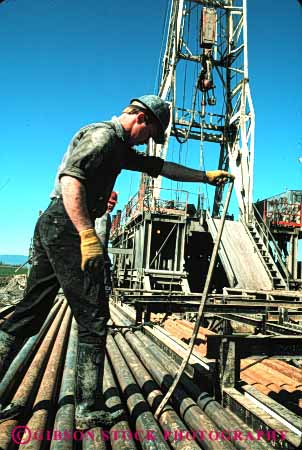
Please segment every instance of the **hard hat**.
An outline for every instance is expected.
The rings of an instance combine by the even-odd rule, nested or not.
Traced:
[[[170,109],[168,103],[167,103],[159,97],[155,95],[144,95],[137,98],[131,99],[131,104],[145,107],[152,115],[155,120],[158,130],[156,136],[153,136],[154,141],[159,144],[163,144],[165,140],[165,131],[169,125],[170,119]]]
[[[118,197],[117,192],[113,191],[112,190],[109,200],[107,201],[113,204],[116,204],[118,200]]]

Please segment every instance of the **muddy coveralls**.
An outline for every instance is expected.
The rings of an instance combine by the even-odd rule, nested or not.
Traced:
[[[113,189],[116,178],[122,169],[144,172],[155,178],[161,173],[163,162],[162,158],[146,156],[128,146],[125,131],[115,116],[111,121],[92,124],[80,129],[71,142],[59,168],[50,205],[39,218],[35,229],[33,241],[34,249],[34,258],[23,300],[17,305],[14,314],[2,326],[0,332],[0,359],[7,357],[8,349],[16,337],[28,337],[38,333],[50,310],[60,287],[61,287],[78,325],[78,346],[76,408],[76,424],[79,429],[96,425],[91,421],[85,422],[85,413],[88,418],[94,417],[92,411],[96,409],[95,404],[96,393],[98,385],[102,386],[106,332],[106,324],[109,318],[109,309],[104,290],[104,283],[101,274],[91,281],[89,273],[81,271],[80,237],[64,208],[59,180],[64,174],[74,177],[81,181],[86,188],[87,204],[92,223],[95,221],[97,212],[101,215],[106,211],[108,200]]]

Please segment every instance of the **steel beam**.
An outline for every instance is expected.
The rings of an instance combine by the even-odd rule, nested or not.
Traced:
[[[237,389],[231,388],[223,390],[223,405],[241,418],[249,423],[250,427],[256,431],[264,432],[264,436],[267,432],[268,439],[272,439],[268,443],[273,444],[276,449],[296,450],[301,448],[301,436],[294,432],[287,426],[269,414],[269,410],[261,408],[261,405],[258,406],[245,396],[240,393]],[[250,442],[251,449],[254,442]],[[283,438],[281,432],[283,432]]]
[[[298,358],[302,358],[302,336],[285,336],[281,337],[277,336],[258,336],[249,335],[245,336],[231,335],[227,336],[215,335],[211,335],[207,337],[207,357],[211,359],[219,359],[221,352],[221,344],[226,342],[231,343],[235,346],[236,356],[237,359],[245,358],[258,359],[265,357],[274,357],[279,359]]]

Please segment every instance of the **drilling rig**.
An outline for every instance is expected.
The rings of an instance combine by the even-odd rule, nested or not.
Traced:
[[[229,215],[225,225],[211,288],[213,293],[221,293],[230,288],[239,292],[289,290],[293,280],[275,238],[260,214],[256,214],[253,202],[253,181],[255,116],[249,83],[247,37],[247,0],[172,0],[166,20],[165,47],[161,61],[157,94],[171,105],[172,116],[165,145],[156,145],[152,140],[148,143],[147,152],[165,159],[173,146],[190,148],[190,154],[195,153],[200,169],[205,171],[204,156],[207,152],[216,155],[216,168],[230,171],[235,176],[234,184],[238,208],[238,220]],[[116,292],[144,297],[145,302],[164,296],[179,301],[203,290],[215,238],[217,234],[223,202],[223,187],[216,187],[212,200],[211,208],[204,208],[205,196],[199,189],[193,202],[191,193],[181,189],[167,189],[160,177],[155,180],[143,174],[138,192],[128,203],[124,211],[117,215],[113,221],[112,240]]]

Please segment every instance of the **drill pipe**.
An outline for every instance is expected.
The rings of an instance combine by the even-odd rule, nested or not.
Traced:
[[[231,416],[227,411],[206,392],[201,392],[199,386],[198,388],[184,372],[181,379],[181,382],[186,391],[190,394],[197,404],[217,426],[217,429],[224,430],[228,430],[231,423],[234,429],[238,429],[244,432],[252,431],[245,423],[234,415]],[[152,352],[152,360],[157,360],[167,368],[173,377],[179,371],[179,366],[157,345],[141,331],[136,331],[135,334],[142,342],[145,347]],[[121,316],[115,314],[116,310],[112,310],[112,314],[116,319],[116,321],[120,320],[125,324],[131,324],[128,320]],[[239,450],[245,450],[246,446],[242,444],[239,440],[234,440],[234,446]],[[263,450],[263,442],[253,441],[253,447],[257,450]],[[272,447],[265,443],[266,447],[272,449]]]
[[[172,398],[177,408],[179,408],[181,417],[191,430],[199,430],[201,429],[207,433],[209,433],[215,429],[215,423],[205,414],[201,410],[191,398],[185,392],[179,384],[173,394]],[[149,370],[152,375],[161,388],[167,390],[173,381],[173,378],[166,368],[168,366],[163,366],[161,362],[157,360],[157,365],[150,365],[150,361],[154,361],[154,356],[152,352],[150,352],[149,348],[145,347],[136,334],[141,332],[135,332],[135,334],[127,330],[123,333],[127,341],[135,352],[141,359],[143,363]],[[205,439],[197,433],[196,438],[205,450],[217,450],[234,449],[234,446],[227,441],[213,441]],[[115,310],[111,312],[114,318],[117,318],[123,322],[126,323],[129,322],[118,316]]]
[[[119,332],[115,337],[116,342],[121,352],[124,356],[128,365],[141,389],[145,395],[150,406],[154,412],[164,396],[158,388],[158,386],[148,372],[144,367],[141,362],[122,335]],[[178,440],[174,439],[175,434],[180,430],[184,432],[184,434],[190,434],[189,430],[187,429],[185,425],[170,405],[166,405],[163,412],[159,418],[159,422],[162,428],[169,440],[171,446],[178,450],[200,450],[199,444],[192,440]]]
[[[68,343],[64,368],[58,403],[57,411],[54,424],[54,430],[58,430],[62,431],[66,430],[71,431],[74,427],[74,410],[75,382],[76,361],[77,343],[77,328],[75,319],[73,319]],[[73,444],[72,439],[67,439],[65,440],[52,440],[51,443],[50,450],[72,450]]]
[[[78,434],[82,433],[82,449],[85,450],[106,450],[107,448],[106,441],[104,433],[106,433],[100,427],[96,427],[88,430],[84,432],[79,431],[78,429],[76,432]]]
[[[104,402],[107,398],[107,404],[110,404],[110,411],[121,409],[121,401],[118,395],[118,391],[114,382],[113,376],[108,363],[107,357],[105,357],[104,373],[103,380],[103,386],[100,386],[104,392]],[[107,446],[106,441],[108,442],[111,437],[111,431],[114,427],[119,430],[122,428],[123,421],[119,421],[110,430],[110,432],[99,427],[89,429],[89,432],[92,433],[93,439],[83,439],[82,446],[83,450],[106,450]],[[131,429],[126,421],[125,429],[128,430]],[[129,447],[130,450],[135,450],[137,449],[130,446]],[[118,446],[117,449],[123,448],[122,446]],[[128,442],[133,443],[130,441],[126,441]],[[122,443],[124,441],[119,441]],[[128,447],[125,448],[128,450]]]
[[[104,398],[108,407],[113,411],[117,409],[123,408],[118,389],[116,385],[110,365],[106,357],[105,364],[104,378],[103,382]],[[127,440],[123,439],[122,435],[123,431],[127,437],[127,432],[131,429],[128,421],[123,418],[123,419],[110,428],[110,438],[111,446],[112,450],[138,450],[134,440]]]
[[[177,385],[173,393],[172,398],[173,402],[180,413],[180,416],[191,430],[203,430],[207,434],[216,429],[213,421],[198,407],[192,398],[190,398],[180,385]],[[165,368],[159,360],[156,365],[150,365],[150,361],[154,360],[154,356],[147,348],[143,346],[141,342],[136,335],[129,331],[124,331],[125,338],[137,355],[139,355],[144,365],[149,369],[151,374],[159,385],[161,389],[166,390],[173,384],[173,378],[166,368]],[[196,438],[205,450],[230,450],[235,448],[227,441],[214,441],[205,439],[197,433]]]
[[[124,432],[126,437],[131,428],[128,422],[123,418],[121,420],[113,425],[109,431],[98,427],[93,428],[88,431],[92,433],[93,439],[85,439],[82,443],[83,450],[107,450],[107,442],[111,441],[111,450],[138,450],[134,442],[135,441],[123,439],[122,433]],[[117,410],[124,409],[120,398],[118,389],[115,383],[113,375],[107,357],[105,357],[105,361],[103,381],[103,391],[104,399],[111,412]]]
[[[66,336],[68,335],[71,316],[71,311],[69,307],[66,312],[55,341],[45,370],[40,385],[33,407],[33,413],[26,425],[31,430],[37,430],[43,439],[32,440],[22,446],[22,449],[39,450],[45,443],[45,436],[47,428],[47,422],[51,416],[55,406],[55,400],[58,383],[61,378],[61,370],[64,359],[66,347]]]
[[[143,432],[142,440],[139,442],[144,450],[169,450],[169,447],[164,439],[159,427],[147,405],[141,392],[114,340],[112,336],[108,334],[107,341],[107,350],[122,391],[125,397],[130,414],[134,424],[135,424],[137,436],[140,438]]]
[[[232,424],[232,428],[246,433],[252,430],[245,423],[234,415],[230,416],[226,409],[210,396],[209,393],[200,391],[197,385],[193,383],[188,376],[184,373],[181,379],[181,382],[186,391],[195,400],[197,404],[216,425],[218,429],[223,430],[230,429],[230,424]],[[140,331],[136,333],[146,347],[153,353],[153,357],[158,360],[167,367],[172,376],[175,376],[179,368],[173,360],[148,337]],[[234,446],[239,450],[246,450],[246,445],[238,440],[234,440]],[[261,442],[253,441],[253,450],[263,450],[263,443]]]
[[[38,387],[48,359],[51,350],[67,307],[67,303],[64,303],[52,324],[38,351],[33,360],[11,402],[16,405],[24,406],[24,410],[21,415],[14,419],[10,419],[0,424],[0,447],[2,450],[6,450],[10,442],[12,430],[18,425],[20,417],[20,422],[24,423],[31,410],[31,405]]]
[[[55,303],[45,321],[39,333],[29,338],[24,345],[20,350],[10,365],[3,378],[0,385],[0,395],[1,403],[4,404],[18,381],[20,375],[24,370],[28,363],[40,344],[47,330],[52,322],[54,317],[57,313],[62,304],[63,300],[62,300]]]

